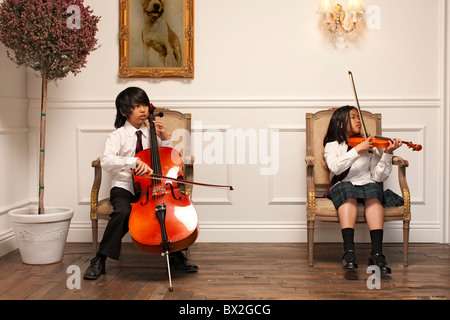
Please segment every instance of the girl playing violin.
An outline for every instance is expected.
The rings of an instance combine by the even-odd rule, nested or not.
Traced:
[[[326,195],[333,203],[338,213],[344,245],[343,265],[344,269],[352,269],[358,267],[355,251],[354,240],[354,231],[357,215],[357,202],[363,202],[365,206],[365,214],[370,233],[372,248],[369,258],[369,264],[379,266],[382,273],[391,273],[382,250],[384,211],[383,205],[384,201],[383,189],[376,183],[386,181],[392,169],[392,152],[402,145],[402,141],[396,138],[391,140],[388,146],[381,155],[377,149],[373,149],[372,136],[352,148],[348,146],[348,137],[360,133],[361,123],[357,108],[350,106],[344,106],[337,109],[332,115],[324,141],[324,156],[330,172],[331,183]]]
[[[135,202],[140,198],[135,195],[131,170],[135,170],[137,176],[153,171],[146,163],[135,157],[136,152],[150,148],[150,137],[149,128],[144,124],[149,115],[150,100],[144,90],[136,87],[129,87],[120,93],[116,99],[116,108],[115,131],[110,134],[106,142],[105,149],[101,162],[103,169],[112,174],[112,187],[110,191],[110,200],[114,210],[110,217],[97,253],[90,263],[84,275],[84,279],[93,280],[97,279],[100,275],[105,273],[105,263],[107,257],[118,260],[123,236],[128,232],[128,223],[131,211],[130,203]],[[171,264],[179,270],[187,272],[194,272],[199,269],[187,260],[182,252],[170,253]],[[172,147],[172,142],[170,137],[165,131],[163,124],[159,121],[155,121],[155,127],[159,146]]]

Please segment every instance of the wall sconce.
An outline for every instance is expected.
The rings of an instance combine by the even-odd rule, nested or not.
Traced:
[[[349,0],[346,8],[344,9],[340,3],[333,7],[332,0],[321,0],[317,13],[324,15],[324,18],[322,24],[327,30],[335,43],[337,37],[341,37],[345,41],[350,34],[354,34],[358,27],[358,25],[362,19],[361,15],[364,11],[360,0]],[[346,12],[352,14],[351,18],[346,19]]]

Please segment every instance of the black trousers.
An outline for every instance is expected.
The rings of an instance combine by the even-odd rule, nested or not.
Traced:
[[[110,191],[110,201],[113,207],[113,212],[110,216],[101,242],[99,248],[99,253],[116,260],[119,260],[122,239],[129,230],[128,228],[128,224],[131,211],[131,203],[132,203],[138,200],[136,196],[129,192],[129,191],[119,187],[113,187]]]

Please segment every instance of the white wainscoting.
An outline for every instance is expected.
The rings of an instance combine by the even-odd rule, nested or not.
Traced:
[[[155,105],[191,113],[193,124],[193,152],[197,158],[194,164],[196,181],[233,185],[235,191],[230,191],[194,186],[193,201],[199,215],[200,227],[199,241],[237,241],[306,242],[305,183],[305,113],[351,103],[351,99],[333,103],[329,100],[313,103],[309,100],[267,100],[258,108],[259,100],[198,100],[186,101],[176,100],[154,101]],[[406,170],[412,198],[411,242],[439,242],[444,229],[439,213],[439,197],[433,188],[439,181],[439,160],[432,154],[438,152],[439,146],[433,143],[432,137],[438,134],[440,99],[397,100],[381,99],[360,100],[366,110],[383,114],[383,135],[400,137],[424,145],[424,151],[414,152],[404,146],[396,153],[410,161],[410,167]],[[90,165],[92,160],[101,155],[107,135],[111,132],[115,109],[111,108],[113,101],[49,101],[49,112],[60,120],[58,126],[66,128],[61,138],[69,141],[63,153],[55,153],[51,142],[48,146],[47,156],[54,165],[61,163],[60,169],[48,173],[47,185],[57,185],[60,178],[59,171],[63,170],[62,164],[76,168],[71,180],[74,185],[67,188],[74,191],[72,195],[64,197],[76,209],[68,241],[91,241],[89,214],[90,190],[93,182],[93,169]],[[269,142],[271,134],[277,133],[279,138],[279,157],[278,170],[271,175],[261,175],[262,169],[267,168],[259,159],[250,160],[248,135],[246,141],[244,163],[239,163],[235,141],[234,157],[226,163],[227,133],[231,130],[240,131],[244,134],[253,132],[259,141],[262,137],[260,132],[264,132]],[[316,241],[341,241],[337,224],[317,223]],[[401,224],[386,223],[385,241],[401,242]],[[396,167],[385,186],[399,193]],[[358,226],[357,237],[360,241],[369,241],[366,226]],[[100,195],[107,198],[109,190],[109,176],[105,173]],[[48,191],[48,202],[58,202],[59,193]],[[215,139],[222,148],[217,156],[212,150]],[[36,108],[37,101],[30,101],[30,109]],[[105,120],[93,122],[94,117]],[[263,151],[271,152],[270,146]],[[30,131],[38,129],[32,125]]]

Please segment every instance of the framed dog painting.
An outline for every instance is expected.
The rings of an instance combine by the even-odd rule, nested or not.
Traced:
[[[194,78],[193,48],[194,34],[193,18],[194,0],[120,0],[120,28],[119,32],[120,54],[119,77],[124,78],[140,77],[159,78],[169,77],[176,78]]]

